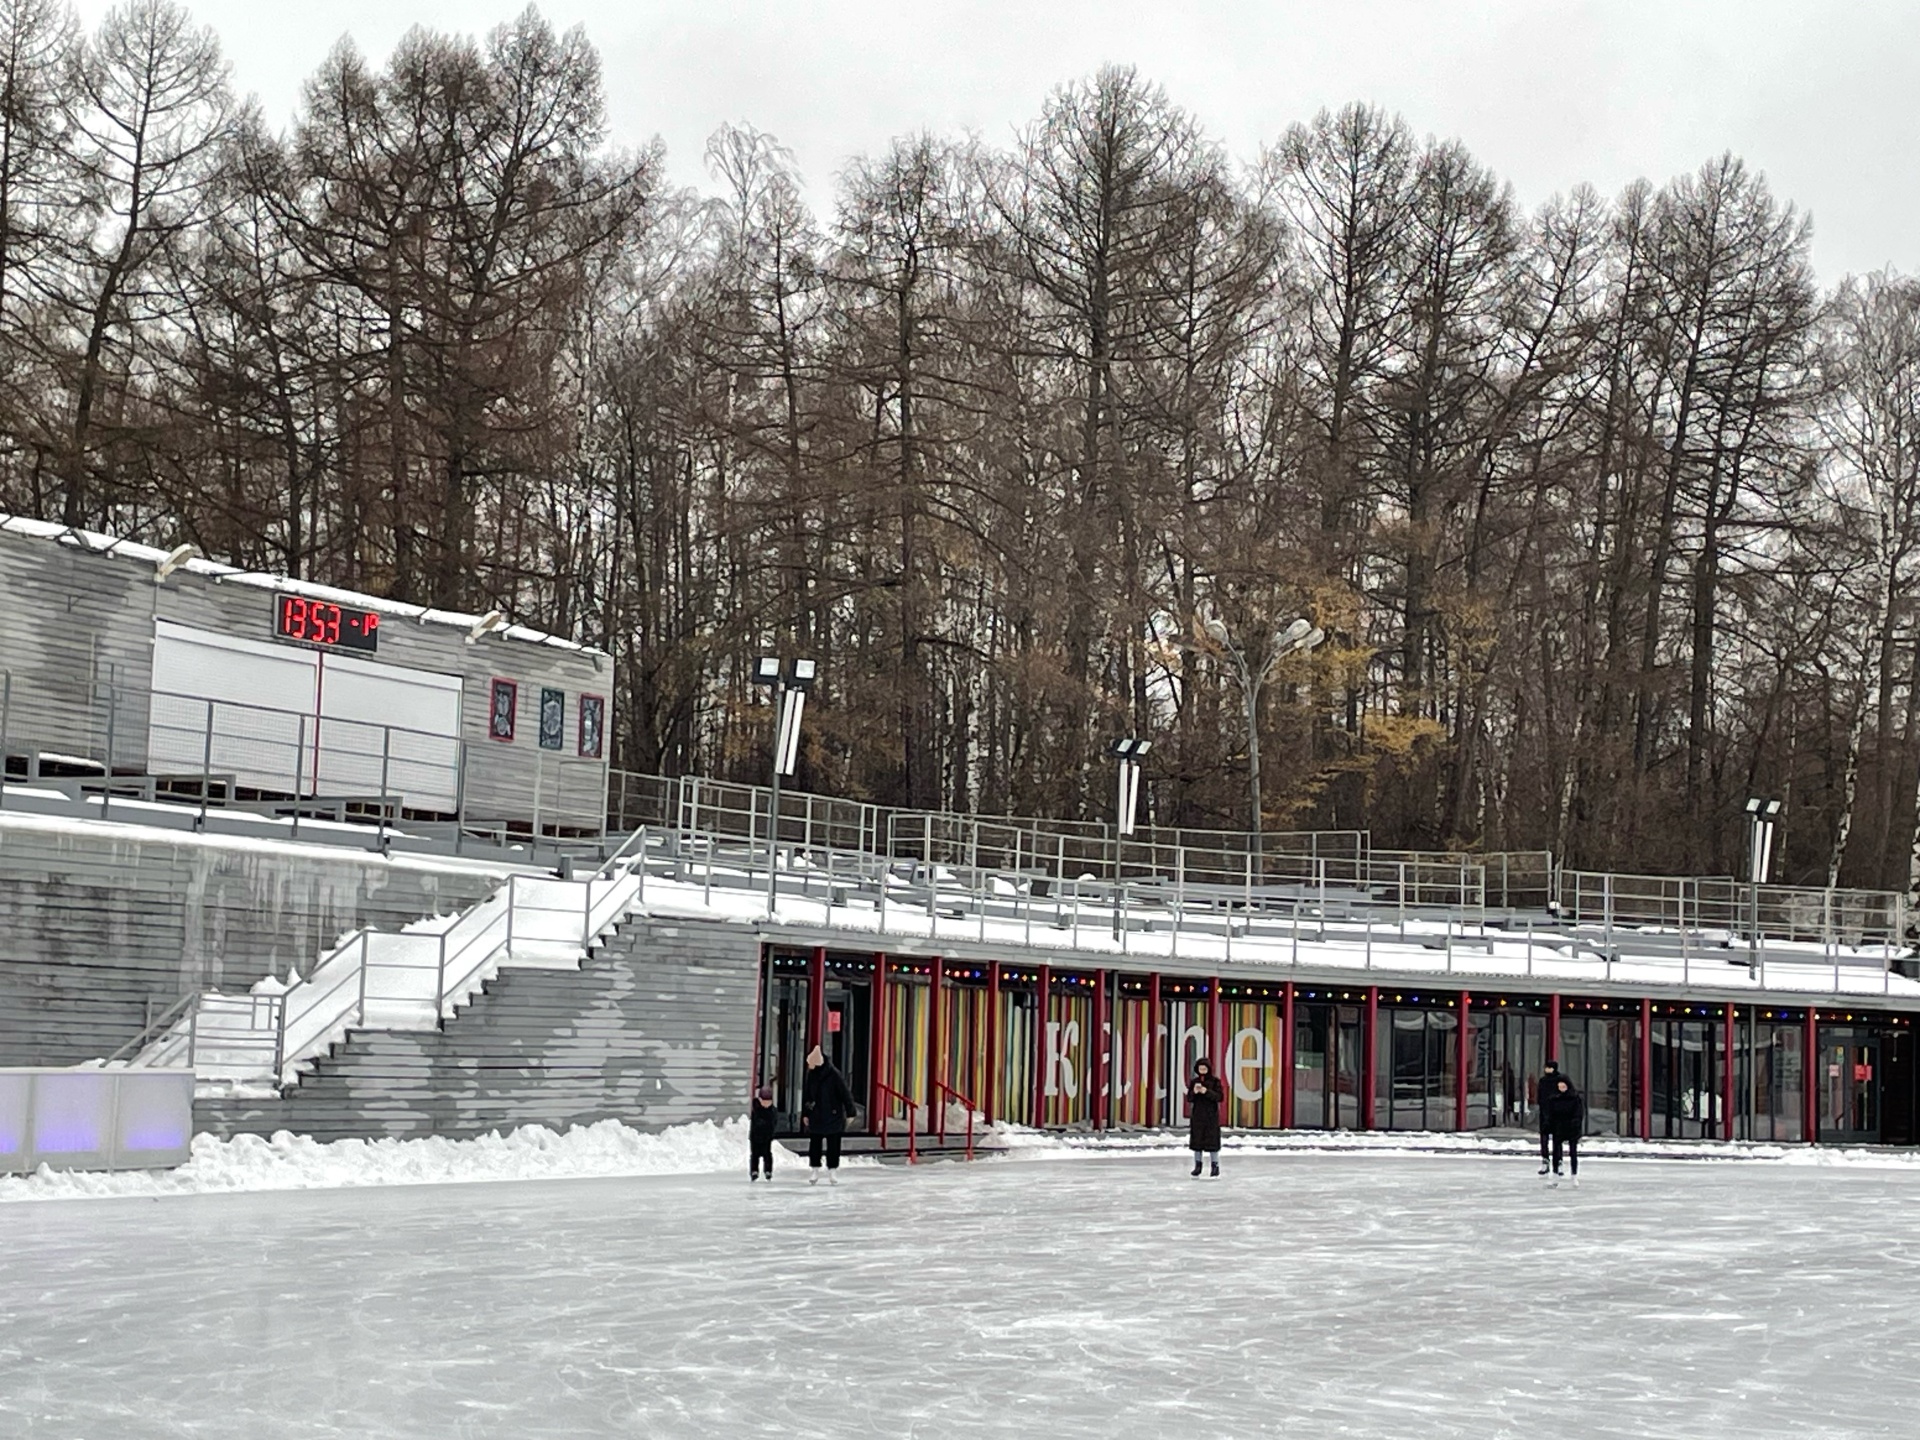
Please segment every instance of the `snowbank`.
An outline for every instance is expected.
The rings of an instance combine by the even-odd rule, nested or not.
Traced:
[[[1699,1140],[1643,1141],[1626,1137],[1591,1136],[1582,1140],[1581,1161],[1621,1161],[1769,1162],[1792,1166],[1920,1169],[1920,1151]],[[1229,1133],[1222,1143],[1226,1153],[1372,1153],[1403,1156],[1538,1156],[1538,1137],[1528,1134],[1309,1131]],[[1014,1126],[999,1125],[976,1132],[982,1142],[1001,1146],[1014,1159],[1113,1158],[1146,1154],[1188,1154],[1185,1130],[1114,1131],[1101,1133],[1041,1132]]]
[[[41,1169],[29,1176],[0,1178],[0,1202],[479,1182],[693,1174],[745,1168],[748,1126],[744,1118],[723,1123],[700,1122],[646,1134],[611,1119],[559,1133],[538,1125],[464,1141],[435,1137],[322,1143],[281,1130],[270,1139],[245,1134],[226,1141],[202,1134],[194,1139],[190,1162],[173,1171],[102,1173]]]

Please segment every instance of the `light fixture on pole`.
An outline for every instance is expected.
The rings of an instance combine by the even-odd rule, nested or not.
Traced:
[[[1257,863],[1263,855],[1262,824],[1263,810],[1258,722],[1260,696],[1277,662],[1289,654],[1310,650],[1324,641],[1326,633],[1303,616],[1294,620],[1270,636],[1264,660],[1254,667],[1233,639],[1226,623],[1214,615],[1201,621],[1202,630],[1217,652],[1229,661],[1242,692],[1248,740],[1249,772],[1249,825],[1251,853]]]
[[[1749,818],[1749,908],[1750,942],[1749,975],[1758,977],[1764,985],[1764,946],[1760,931],[1759,892],[1770,872],[1777,818],[1783,809],[1783,802],[1777,798],[1750,797],[1745,803],[1745,811]]]
[[[778,656],[759,656],[754,667],[754,683],[770,688],[776,722],[773,750],[768,841],[767,901],[769,917],[774,913],[776,901],[778,833],[782,780],[796,771],[805,700],[815,681],[818,665],[811,659],[799,658],[783,664]]]
[[[1130,835],[1136,830],[1142,760],[1152,748],[1152,741],[1135,738],[1125,738],[1110,742],[1109,753],[1119,761],[1118,791],[1116,810],[1116,833],[1122,836]]]

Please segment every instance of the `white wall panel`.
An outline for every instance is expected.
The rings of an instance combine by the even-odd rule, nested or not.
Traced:
[[[149,767],[157,772],[199,773],[208,758],[205,748],[209,701],[213,707],[212,773],[233,775],[242,787],[290,793],[296,775],[311,772],[312,721],[303,726],[297,717],[314,713],[318,655],[301,649],[204,631],[156,619],[154,646],[154,692],[150,714]]]

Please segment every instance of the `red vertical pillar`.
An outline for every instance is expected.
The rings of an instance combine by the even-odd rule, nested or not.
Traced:
[[[1220,978],[1216,975],[1210,981],[1209,1001],[1208,1054],[1216,1075],[1225,1083],[1227,1024],[1225,1010],[1225,997]]]
[[[1161,1101],[1163,1049],[1160,1034],[1164,1018],[1160,973],[1154,972],[1150,975],[1147,1022],[1145,1027],[1147,1039],[1147,1063],[1144,1083],[1148,1086],[1145,1102],[1148,1125],[1155,1126],[1165,1123],[1166,1112]]]
[[[823,1044],[825,1029],[825,1003],[824,999],[826,952],[825,947],[816,947],[812,952],[809,965],[809,1000],[808,1041],[809,1049]]]
[[[1376,1080],[1378,1059],[1377,1050],[1379,991],[1378,986],[1369,986],[1367,992],[1363,1046],[1362,1091],[1360,1108],[1361,1128],[1368,1131],[1376,1127]]]
[[[992,1125],[997,1114],[1001,1064],[1002,1026],[1000,983],[1000,965],[998,961],[990,961],[988,967],[986,1038],[987,1052],[987,1071],[984,1097],[980,1097],[986,1123]]]
[[[1108,1001],[1109,971],[1096,970],[1096,991],[1093,1010],[1092,1061],[1092,1124],[1096,1130],[1109,1128],[1109,1103],[1110,1083],[1108,1069]]]
[[[1652,1139],[1652,1081],[1651,998],[1643,998],[1640,1007],[1639,1060],[1639,1127],[1641,1139],[1648,1140]]]
[[[1468,1074],[1471,1051],[1471,993],[1463,989],[1459,996],[1459,1018],[1457,1038],[1456,1113],[1456,1130],[1463,1132],[1468,1128],[1469,1080]]]
[[[750,1104],[753,1091],[769,1080],[762,1068],[767,1049],[765,1012],[772,975],[772,950],[762,945],[760,952],[760,967],[756,982],[755,1022],[750,1083]],[[4,764],[4,756],[0,756],[0,764]]]
[[[1296,1042],[1295,1027],[1295,986],[1291,981],[1284,985],[1282,1007],[1282,1040],[1279,1061],[1281,1068],[1281,1124],[1284,1129],[1293,1129],[1295,1120],[1295,1077],[1294,1054]]]
[[[888,1000],[887,958],[884,953],[876,953],[873,958],[874,976],[870,1009],[868,1118],[870,1129],[877,1129],[877,1123],[884,1097],[878,1086],[891,1082],[887,1067]]]
[[[1033,1101],[1033,1122],[1036,1128],[1043,1127],[1046,1121],[1046,1085],[1049,1057],[1050,967],[1042,964],[1038,971],[1036,996],[1035,1041],[1033,1049],[1033,1072],[1031,1078]]]
[[[1819,1069],[1817,1008],[1810,1005],[1806,1014],[1804,1043],[1805,1057],[1804,1065],[1803,1126],[1807,1143],[1817,1143],[1819,1118],[1818,1088],[1820,1081]]]
[[[944,987],[944,965],[942,957],[934,956],[931,961],[929,1004],[929,1027],[926,1086],[928,1133],[932,1134],[936,1128],[935,1117],[939,1115],[938,1130],[944,1136],[944,1098],[938,1088],[946,1079],[946,1026],[943,1011]]]
[[[1721,1138],[1730,1141],[1736,1138],[1735,1109],[1736,1096],[1735,1077],[1736,1030],[1735,1006],[1730,1003],[1726,1007],[1724,1030],[1722,1090],[1723,1125]]]
[[[1558,1061],[1560,1054],[1561,996],[1556,993],[1549,996],[1549,1015],[1546,1040],[1546,1059]]]

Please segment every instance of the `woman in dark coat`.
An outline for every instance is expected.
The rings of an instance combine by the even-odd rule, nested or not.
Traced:
[[[1220,1080],[1214,1075],[1209,1061],[1203,1058],[1196,1062],[1187,1097],[1189,1112],[1189,1147],[1194,1153],[1193,1177],[1200,1177],[1203,1152],[1211,1159],[1211,1177],[1219,1176],[1218,1154],[1221,1144],[1221,1122],[1224,1093]]]
[[[1551,1088],[1540,1097],[1540,1112],[1543,1131],[1550,1139],[1553,1180],[1549,1183],[1557,1184],[1561,1173],[1562,1148],[1565,1144],[1573,1185],[1578,1185],[1578,1142],[1584,1130],[1585,1115],[1583,1099],[1564,1075],[1555,1075]]]
[[[807,1071],[803,1085],[801,1121],[809,1136],[808,1162],[811,1172],[808,1183],[817,1184],[824,1154],[829,1184],[837,1184],[836,1172],[840,1164],[842,1140],[847,1121],[857,1112],[854,1100],[843,1076],[825,1057],[817,1044],[806,1056]]]

